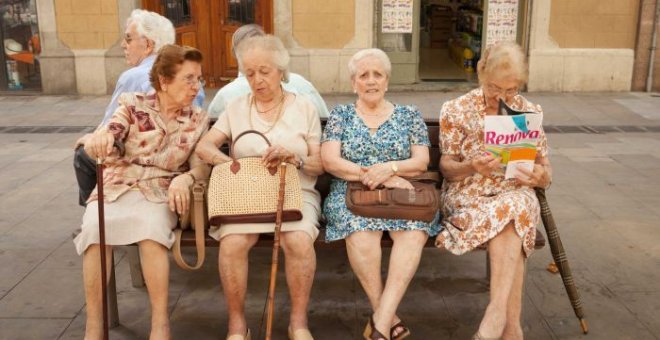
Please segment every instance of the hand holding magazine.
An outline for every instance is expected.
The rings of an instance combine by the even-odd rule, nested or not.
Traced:
[[[495,157],[499,157],[503,166],[505,167],[505,179],[513,178],[519,173],[518,169],[523,168],[533,172],[536,155],[536,146],[541,132],[543,113],[531,112],[517,111],[509,107],[505,102],[500,99],[498,111],[498,115],[485,115],[484,140],[486,151],[490,153]]]

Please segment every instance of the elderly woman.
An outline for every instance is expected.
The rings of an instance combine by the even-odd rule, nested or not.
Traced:
[[[539,204],[533,188],[550,186],[551,170],[547,155],[548,151],[545,134],[541,133],[537,146],[537,158],[532,172],[519,168],[522,173],[514,179],[505,180],[499,159],[485,153],[483,135],[484,115],[496,115],[500,98],[516,110],[541,112],[541,108],[531,103],[518,93],[520,87],[526,82],[528,74],[524,51],[515,43],[499,43],[485,51],[478,65],[480,87],[443,105],[440,119],[442,156],[440,162],[440,168],[445,179],[442,192],[443,200],[444,230],[436,237],[436,245],[447,249],[455,254],[463,254],[484,243],[488,244],[491,270],[490,301],[474,339],[483,339],[503,337],[507,339],[522,339],[523,335],[520,323],[521,305],[525,260],[534,250],[536,226],[540,220]]]
[[[284,90],[279,82],[288,80],[289,54],[279,39],[270,35],[247,38],[239,44],[237,52],[240,70],[245,76],[252,91],[229,102],[213,127],[200,142],[195,152],[209,164],[215,165],[231,160],[228,156],[219,151],[219,146],[231,140],[245,130],[256,130],[265,134],[273,144],[269,148],[259,136],[249,134],[233,147],[236,157],[261,155],[265,166],[276,167],[280,159],[298,167],[303,195],[302,221],[283,222],[281,239],[285,260],[285,271],[291,299],[291,309],[288,330],[289,338],[299,340],[312,339],[307,322],[307,310],[316,264],[316,257],[313,245],[318,233],[318,222],[320,211],[320,195],[314,188],[317,177],[323,173],[320,157],[320,120],[314,105],[305,97]],[[257,243],[260,233],[273,233],[275,223],[255,223],[251,224],[224,224],[210,231],[211,236],[219,241],[219,270],[224,293],[228,308],[228,339],[250,339],[250,332],[247,326],[244,311],[248,274],[248,257],[250,249]]]
[[[148,93],[126,93],[121,96],[118,107],[103,130],[95,133],[84,149],[90,157],[105,159],[104,179],[107,259],[111,259],[112,246],[137,243],[141,254],[143,272],[151,304],[151,339],[169,339],[168,296],[169,261],[167,254],[175,239],[172,229],[177,225],[177,213],[184,213],[189,205],[189,190],[195,178],[204,174],[205,166],[193,153],[194,146],[208,127],[207,113],[200,108],[191,105],[201,86],[201,53],[196,49],[166,44],[160,51],[150,72],[151,83],[155,90]],[[98,197],[95,190],[89,198],[82,225],[82,231],[74,240],[78,254],[83,254],[83,274],[87,308],[86,339],[102,339],[102,326],[99,237],[98,232]],[[113,149],[114,140],[124,142],[125,155],[118,155]]]
[[[386,54],[378,49],[366,49],[355,54],[348,63],[353,89],[357,96],[356,103],[337,106],[332,110],[323,135],[321,151],[324,168],[336,177],[332,181],[330,191],[324,205],[324,212],[327,218],[326,241],[345,239],[349,259],[352,267],[367,295],[373,309],[373,313],[363,335],[368,339],[403,339],[411,333],[396,315],[397,308],[418,266],[423,248],[429,236],[437,234],[439,226],[437,221],[430,223],[413,220],[369,218],[355,215],[347,208],[345,198],[348,181],[359,181],[373,189],[381,185],[390,188],[413,188],[406,178],[422,174],[427,168],[429,161],[429,140],[426,126],[419,111],[413,107],[394,104],[385,99],[391,68],[391,64]],[[384,287],[381,275],[381,238],[386,230],[393,241],[388,275]]]

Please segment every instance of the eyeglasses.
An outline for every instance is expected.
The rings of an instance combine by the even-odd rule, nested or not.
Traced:
[[[123,39],[127,45],[131,43],[133,41],[144,37],[141,36],[135,37],[131,37],[131,36],[127,34]]]
[[[183,79],[186,83],[188,85],[193,88],[196,84],[197,85],[201,88],[204,88],[206,83],[204,79],[202,77],[196,78],[195,79],[194,75],[190,75],[188,76],[183,78]]]
[[[503,89],[491,83],[490,83],[486,85],[489,93],[495,96],[499,96],[503,94],[507,97],[512,97],[518,94],[519,92],[518,87],[515,87],[507,89]]]

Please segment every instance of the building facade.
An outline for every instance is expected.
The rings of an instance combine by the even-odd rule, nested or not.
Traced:
[[[126,68],[120,46],[126,19],[134,8],[143,8],[161,13],[173,21],[177,30],[177,42],[197,47],[205,54],[204,75],[210,87],[219,87],[236,76],[237,64],[230,51],[232,31],[246,23],[258,23],[281,39],[291,54],[291,70],[306,77],[322,92],[349,92],[351,88],[347,64],[353,53],[364,48],[377,47],[386,51],[393,63],[392,84],[413,87],[426,84],[450,89],[457,84],[475,85],[474,69],[482,48],[503,40],[517,41],[529,53],[530,71],[528,91],[617,91],[642,90],[647,79],[652,31],[658,27],[653,10],[658,0],[302,0],[22,0],[35,3],[41,47],[37,56],[42,92],[48,93],[104,94],[112,91],[118,75]],[[660,76],[656,76],[653,87],[657,92]]]

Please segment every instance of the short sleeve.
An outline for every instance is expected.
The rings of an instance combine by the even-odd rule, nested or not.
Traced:
[[[115,140],[124,141],[129,131],[131,119],[130,116],[130,110],[134,108],[134,93],[122,93],[118,99],[118,106],[110,118],[106,127],[107,131],[114,135]]]
[[[332,141],[341,141],[344,128],[343,110],[343,106],[339,105],[333,108],[329,115],[322,137],[321,142]]]
[[[225,110],[225,101],[223,95],[222,95],[219,90],[218,92],[213,99],[209,105],[207,110],[210,117],[220,117],[221,113]]]
[[[411,124],[410,133],[410,142],[412,145],[416,145],[431,146],[428,134],[428,130],[421,113],[416,107],[411,107],[409,108],[412,120]]]
[[[321,132],[320,118],[314,106],[310,104],[309,111],[310,111],[308,115],[309,119],[309,128],[308,133],[306,137],[307,144],[320,144],[322,130]]]
[[[544,127],[541,127],[541,131],[538,139],[536,148],[539,155],[543,157],[547,157],[549,152],[547,143],[547,139],[546,134],[543,128]],[[542,109],[540,105],[535,105],[535,107],[534,111],[536,112],[543,113]]]
[[[224,134],[231,140],[231,128],[229,118],[229,114],[223,114],[219,116],[218,116],[217,120],[213,126],[213,128],[218,130]]]
[[[457,117],[460,111],[452,101],[443,104],[440,115],[440,142],[442,154],[451,155],[458,155],[461,151],[461,145],[465,138],[465,134],[462,127],[459,123]]]

